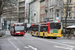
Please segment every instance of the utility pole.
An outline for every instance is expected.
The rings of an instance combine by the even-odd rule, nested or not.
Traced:
[[[28,13],[29,11],[28,16],[28,23],[30,23],[30,2],[29,4],[29,9]]]
[[[66,33],[67,22],[68,10],[69,4],[68,6],[69,0],[67,0],[66,8],[66,12],[65,23],[65,35],[67,32]]]
[[[47,0],[47,2],[48,12],[47,17],[49,17],[49,3],[48,5],[49,1]],[[47,18],[48,23],[49,21],[49,19]]]

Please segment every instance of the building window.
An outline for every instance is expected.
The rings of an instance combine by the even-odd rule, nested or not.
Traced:
[[[68,12],[68,17],[71,17],[71,12]]]
[[[56,12],[56,20],[60,19],[59,18],[59,9],[57,9]]]
[[[41,2],[41,7],[45,6],[45,1],[43,2]]]
[[[56,17],[59,17],[59,10],[56,10]]]
[[[41,14],[44,14],[45,13],[45,9],[42,9],[41,12]]]
[[[72,2],[72,0],[68,0],[70,1],[67,3],[71,4]],[[67,2],[67,0],[66,0],[66,4]]]
[[[72,3],[72,0],[69,0],[69,3]]]
[[[46,1],[44,0],[40,0],[40,2]]]
[[[57,17],[59,17],[59,13],[57,13]]]
[[[45,21],[44,20],[44,17],[41,17],[41,22]]]
[[[52,18],[53,16],[53,8],[52,10]]]
[[[72,7],[69,7],[68,10],[68,17],[71,17],[71,13]]]

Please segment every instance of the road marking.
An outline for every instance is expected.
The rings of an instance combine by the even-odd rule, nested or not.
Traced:
[[[14,39],[16,40],[18,38],[15,37]]]
[[[72,47],[60,46],[55,45],[53,46],[57,48],[68,49],[66,50],[70,49],[68,50],[73,50],[73,47]]]
[[[9,42],[18,50],[20,49],[16,46],[8,39]]]
[[[73,44],[75,44],[75,42],[69,42],[65,41],[67,42],[60,42],[62,43]],[[58,42],[58,41],[57,40],[57,42]]]
[[[34,50],[37,50],[37,48],[32,47],[34,46],[29,45],[24,47],[25,48],[30,48]]]
[[[54,42],[55,41],[50,41],[42,39],[38,38],[40,39],[37,38],[33,38],[36,39],[44,41],[53,43],[66,46],[75,47],[75,46],[70,45],[62,43]]]
[[[31,38],[26,38],[29,40],[34,40]]]

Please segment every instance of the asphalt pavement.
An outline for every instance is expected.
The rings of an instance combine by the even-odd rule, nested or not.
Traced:
[[[0,37],[0,50],[75,50],[75,40],[67,39],[58,38],[56,39],[44,38],[31,36],[29,33],[26,33],[25,36],[11,36],[9,31],[6,31],[6,35],[2,37]]]

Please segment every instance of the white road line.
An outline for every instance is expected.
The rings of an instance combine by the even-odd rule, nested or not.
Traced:
[[[18,38],[15,37],[14,39],[16,40]]]
[[[71,44],[75,44],[75,42],[61,42],[64,43]]]
[[[26,38],[29,40],[34,40],[31,38]]]
[[[34,46],[29,45],[28,46],[34,50],[37,50],[37,48],[32,47]]]
[[[24,48],[30,48],[26,46],[25,46]]]
[[[63,46],[58,46],[54,45],[54,47],[59,48],[66,49],[69,50],[67,49],[72,50],[73,50],[73,47],[69,47]]]
[[[29,45],[27,46],[23,47],[28,49],[29,48],[30,48],[34,50],[37,50],[37,48],[32,47],[34,46]]]
[[[16,46],[8,39],[9,42],[18,50],[20,49]]]
[[[48,42],[57,44],[67,46],[71,47],[75,47],[75,46],[70,45],[62,43],[54,42],[55,41],[50,41],[42,39],[34,38],[35,39],[36,39]]]

